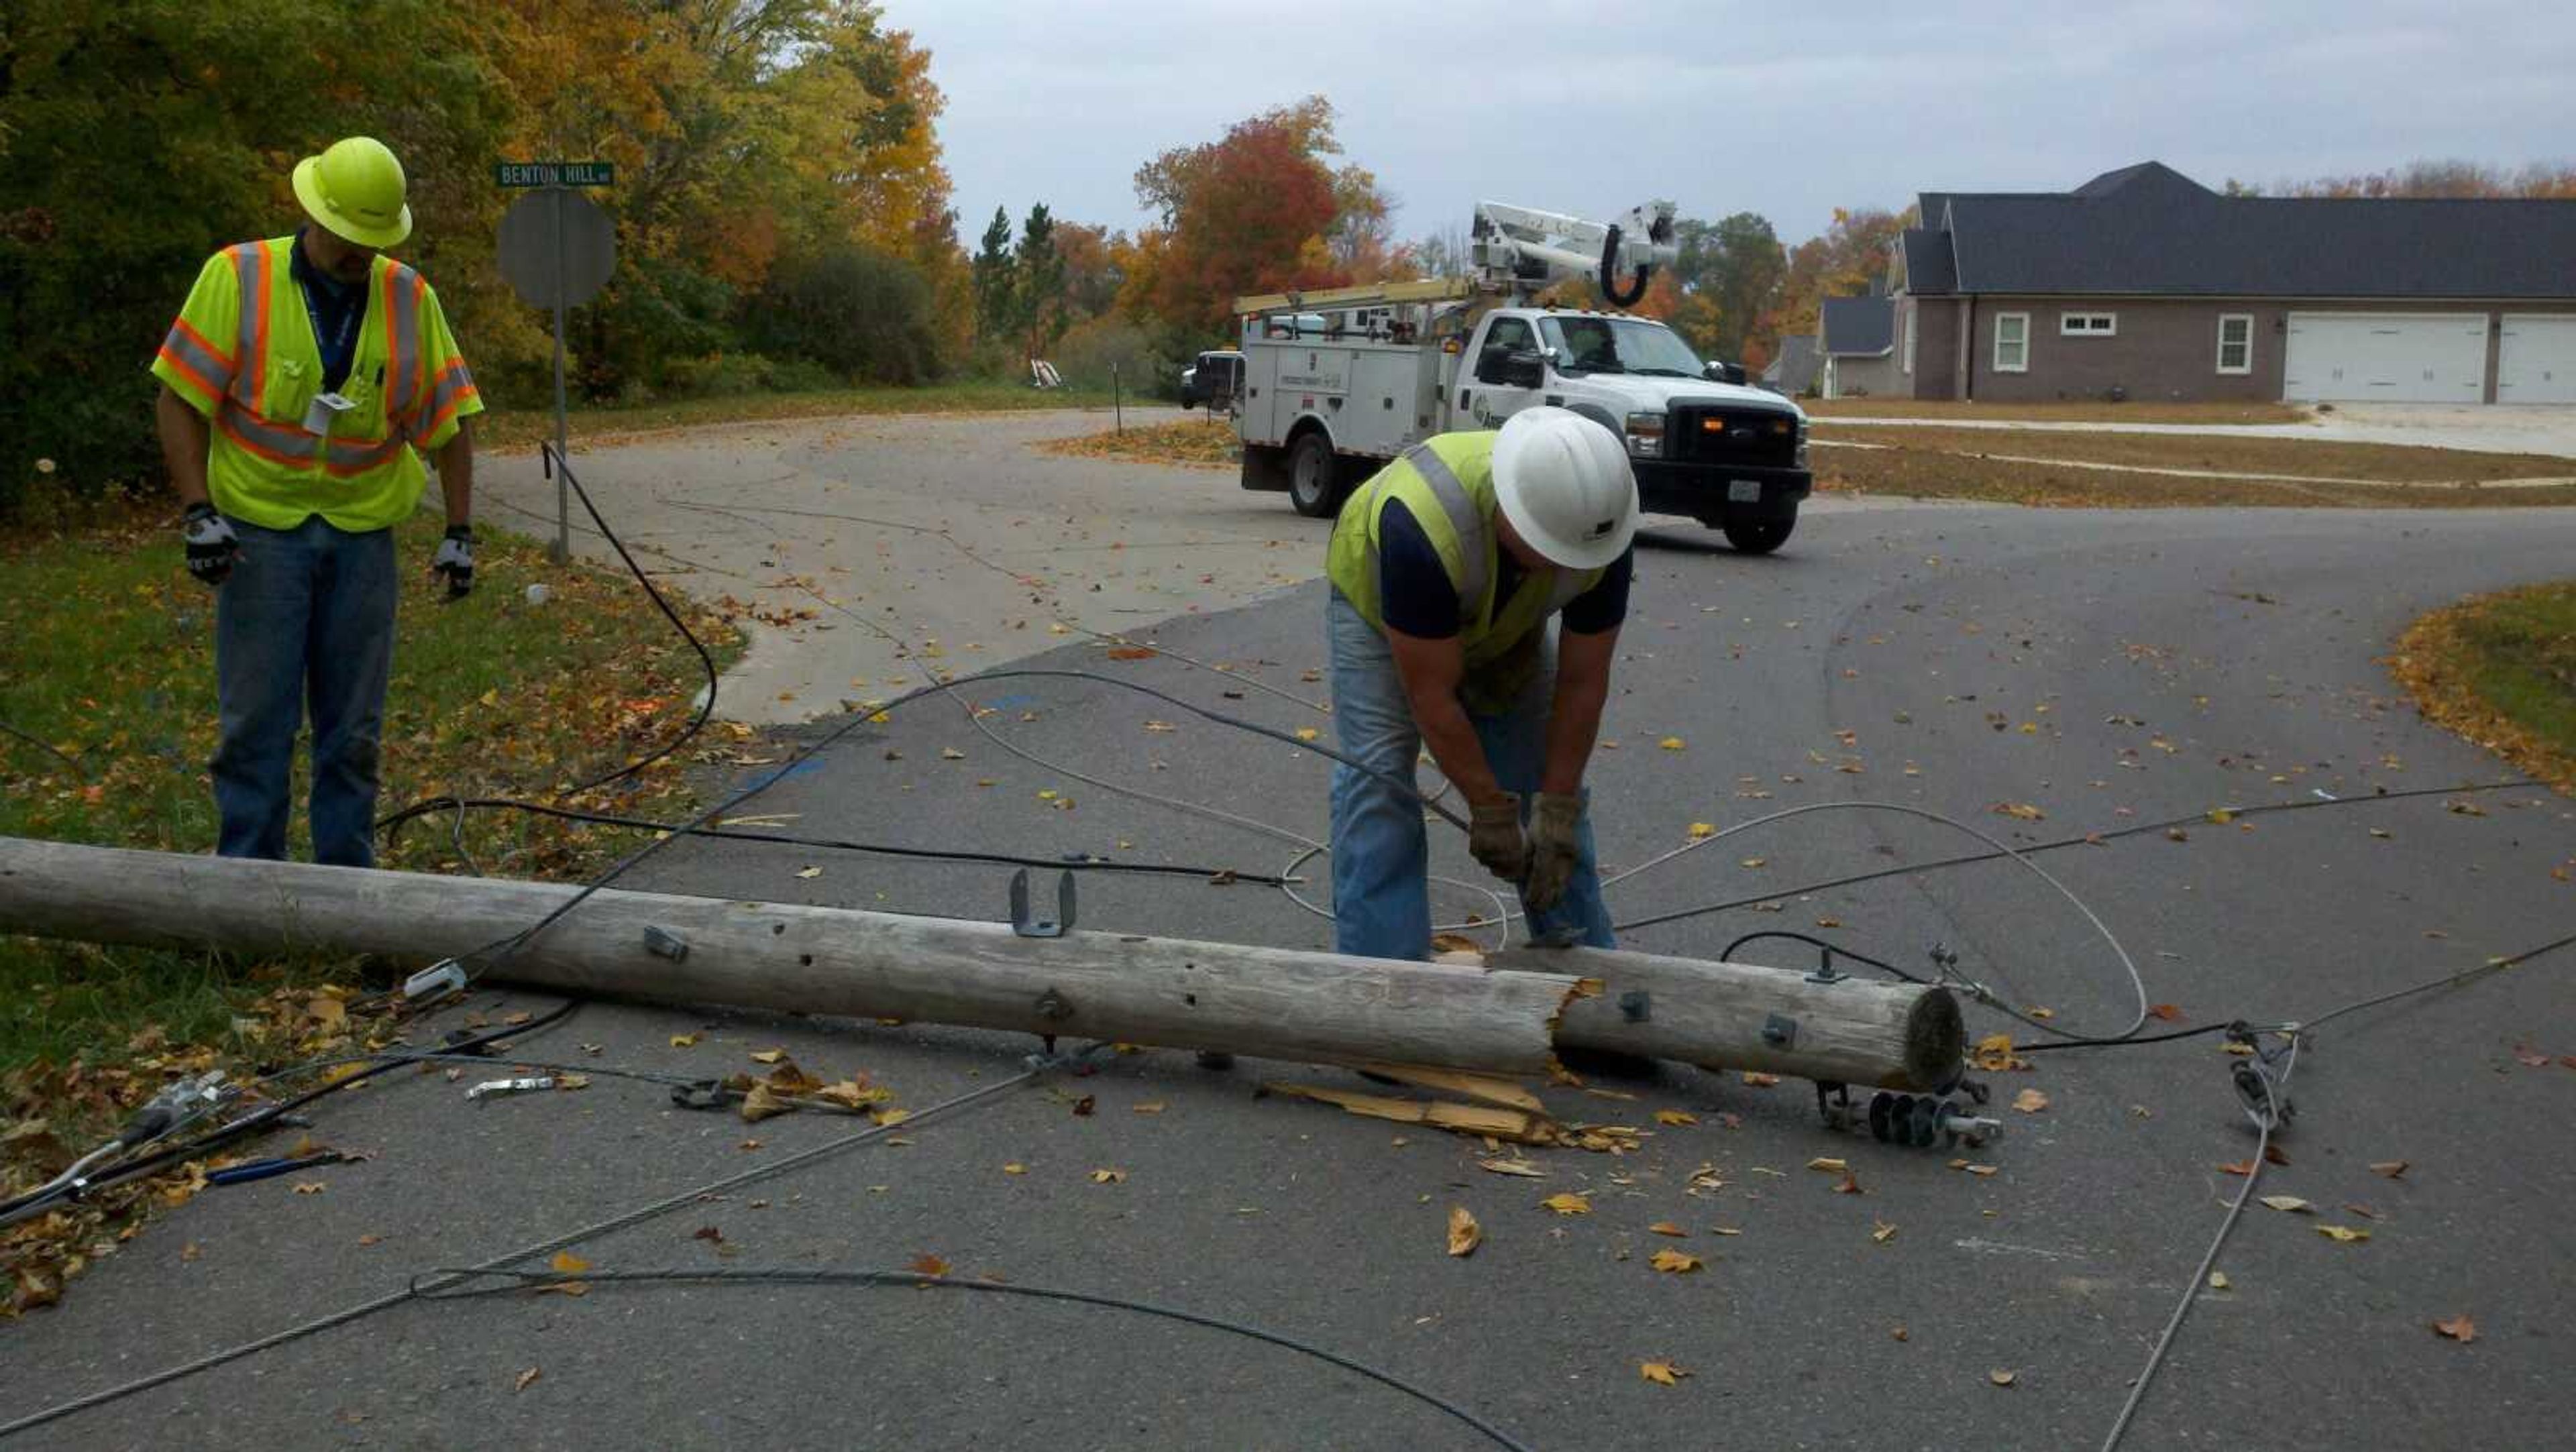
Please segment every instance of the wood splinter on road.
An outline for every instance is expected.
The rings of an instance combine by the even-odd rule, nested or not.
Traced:
[[[1929,1091],[1948,1081],[1962,1061],[1963,1033],[1957,1002],[1942,988],[1846,980],[1819,985],[1792,971],[1607,950],[1512,950],[1480,968],[1090,931],[1029,938],[1000,923],[608,889],[599,890],[493,967],[495,980],[579,994],[908,1021],[1216,1051],[1361,1068],[1533,1117],[1524,1091],[1493,1079],[1549,1074],[1559,1045],[1870,1086]],[[417,965],[465,955],[534,925],[582,891],[578,886],[150,852],[0,837],[0,932],[163,947],[366,953]],[[687,944],[676,957],[647,943],[647,931]]]

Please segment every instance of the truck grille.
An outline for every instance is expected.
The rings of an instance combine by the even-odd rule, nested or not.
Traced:
[[[1785,411],[1705,405],[1676,404],[1673,409],[1666,456],[1677,462],[1793,466],[1796,461],[1797,433],[1795,416]]]

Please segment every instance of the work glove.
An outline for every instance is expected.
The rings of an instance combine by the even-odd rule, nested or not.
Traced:
[[[1559,905],[1579,862],[1578,831],[1585,803],[1580,794],[1541,793],[1536,797],[1530,828],[1530,863],[1522,894],[1527,907],[1534,912],[1547,912]]]
[[[474,571],[473,552],[473,532],[470,525],[450,525],[435,557],[432,569],[432,574],[445,574],[448,578],[448,594],[451,599],[466,595],[471,590]]]
[[[208,503],[201,502],[188,506],[183,517],[183,535],[186,546],[186,563],[191,575],[211,588],[222,586],[240,555],[239,539],[230,523]]]
[[[1521,798],[1515,793],[1502,793],[1489,801],[1472,804],[1469,843],[1472,857],[1499,878],[1518,883],[1528,868],[1530,848],[1521,823]]]

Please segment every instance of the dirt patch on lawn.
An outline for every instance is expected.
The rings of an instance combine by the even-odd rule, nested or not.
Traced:
[[[1237,436],[1227,419],[1219,417],[1134,427],[1042,442],[1033,446],[1055,455],[1211,469],[1235,469],[1239,455]]]
[[[2401,484],[2451,485],[2528,478],[2576,478],[2576,461],[2550,456],[2270,437],[2056,431],[2020,433],[1987,429],[1821,424],[1813,432],[1820,441],[1866,443],[1973,458],[2001,455],[2234,475],[2280,474],[2314,480],[2367,480]]]
[[[2499,755],[2523,772],[2576,796],[2576,581],[2522,588],[2473,598],[2418,619],[2403,635],[2387,664],[2426,718]],[[2576,872],[2573,862],[2556,870],[2562,882]]]
[[[1800,405],[1812,418],[1909,418],[1993,421],[2102,422],[2154,424],[2294,424],[2310,421],[2307,409],[2285,403],[2105,403],[2101,402],[2017,403],[1959,402],[1866,397],[1831,400],[1799,400]]]
[[[2167,508],[2216,506],[2410,508],[2463,507],[2539,507],[2576,505],[2576,485],[2545,487],[2392,487],[2386,484],[2289,482],[2233,477],[2193,477],[2074,465],[2011,462],[1901,445],[1885,449],[1816,448],[1813,455],[1817,488],[1823,491],[1982,501],[2045,507]]]

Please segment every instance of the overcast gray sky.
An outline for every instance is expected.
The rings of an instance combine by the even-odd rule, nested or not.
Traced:
[[[1398,234],[1421,236],[1490,199],[1602,217],[1661,196],[1690,216],[1761,212],[1791,244],[1824,228],[1835,205],[1901,207],[1919,190],[2065,189],[2114,166],[2157,158],[2210,185],[2373,170],[2428,156],[2508,165],[2576,158],[2576,11],[2559,0],[2401,4],[2345,0],[2088,0],[2051,5],[1507,0],[1422,6],[1401,0],[1050,0],[882,0],[887,20],[933,52],[932,75],[949,99],[940,129],[969,246],[999,203],[1017,217],[1041,199],[1060,217],[1132,228],[1141,220],[1130,178],[1159,150],[1216,138],[1231,121],[1318,91],[1334,101],[1347,157],[1373,169],[1399,204]]]

